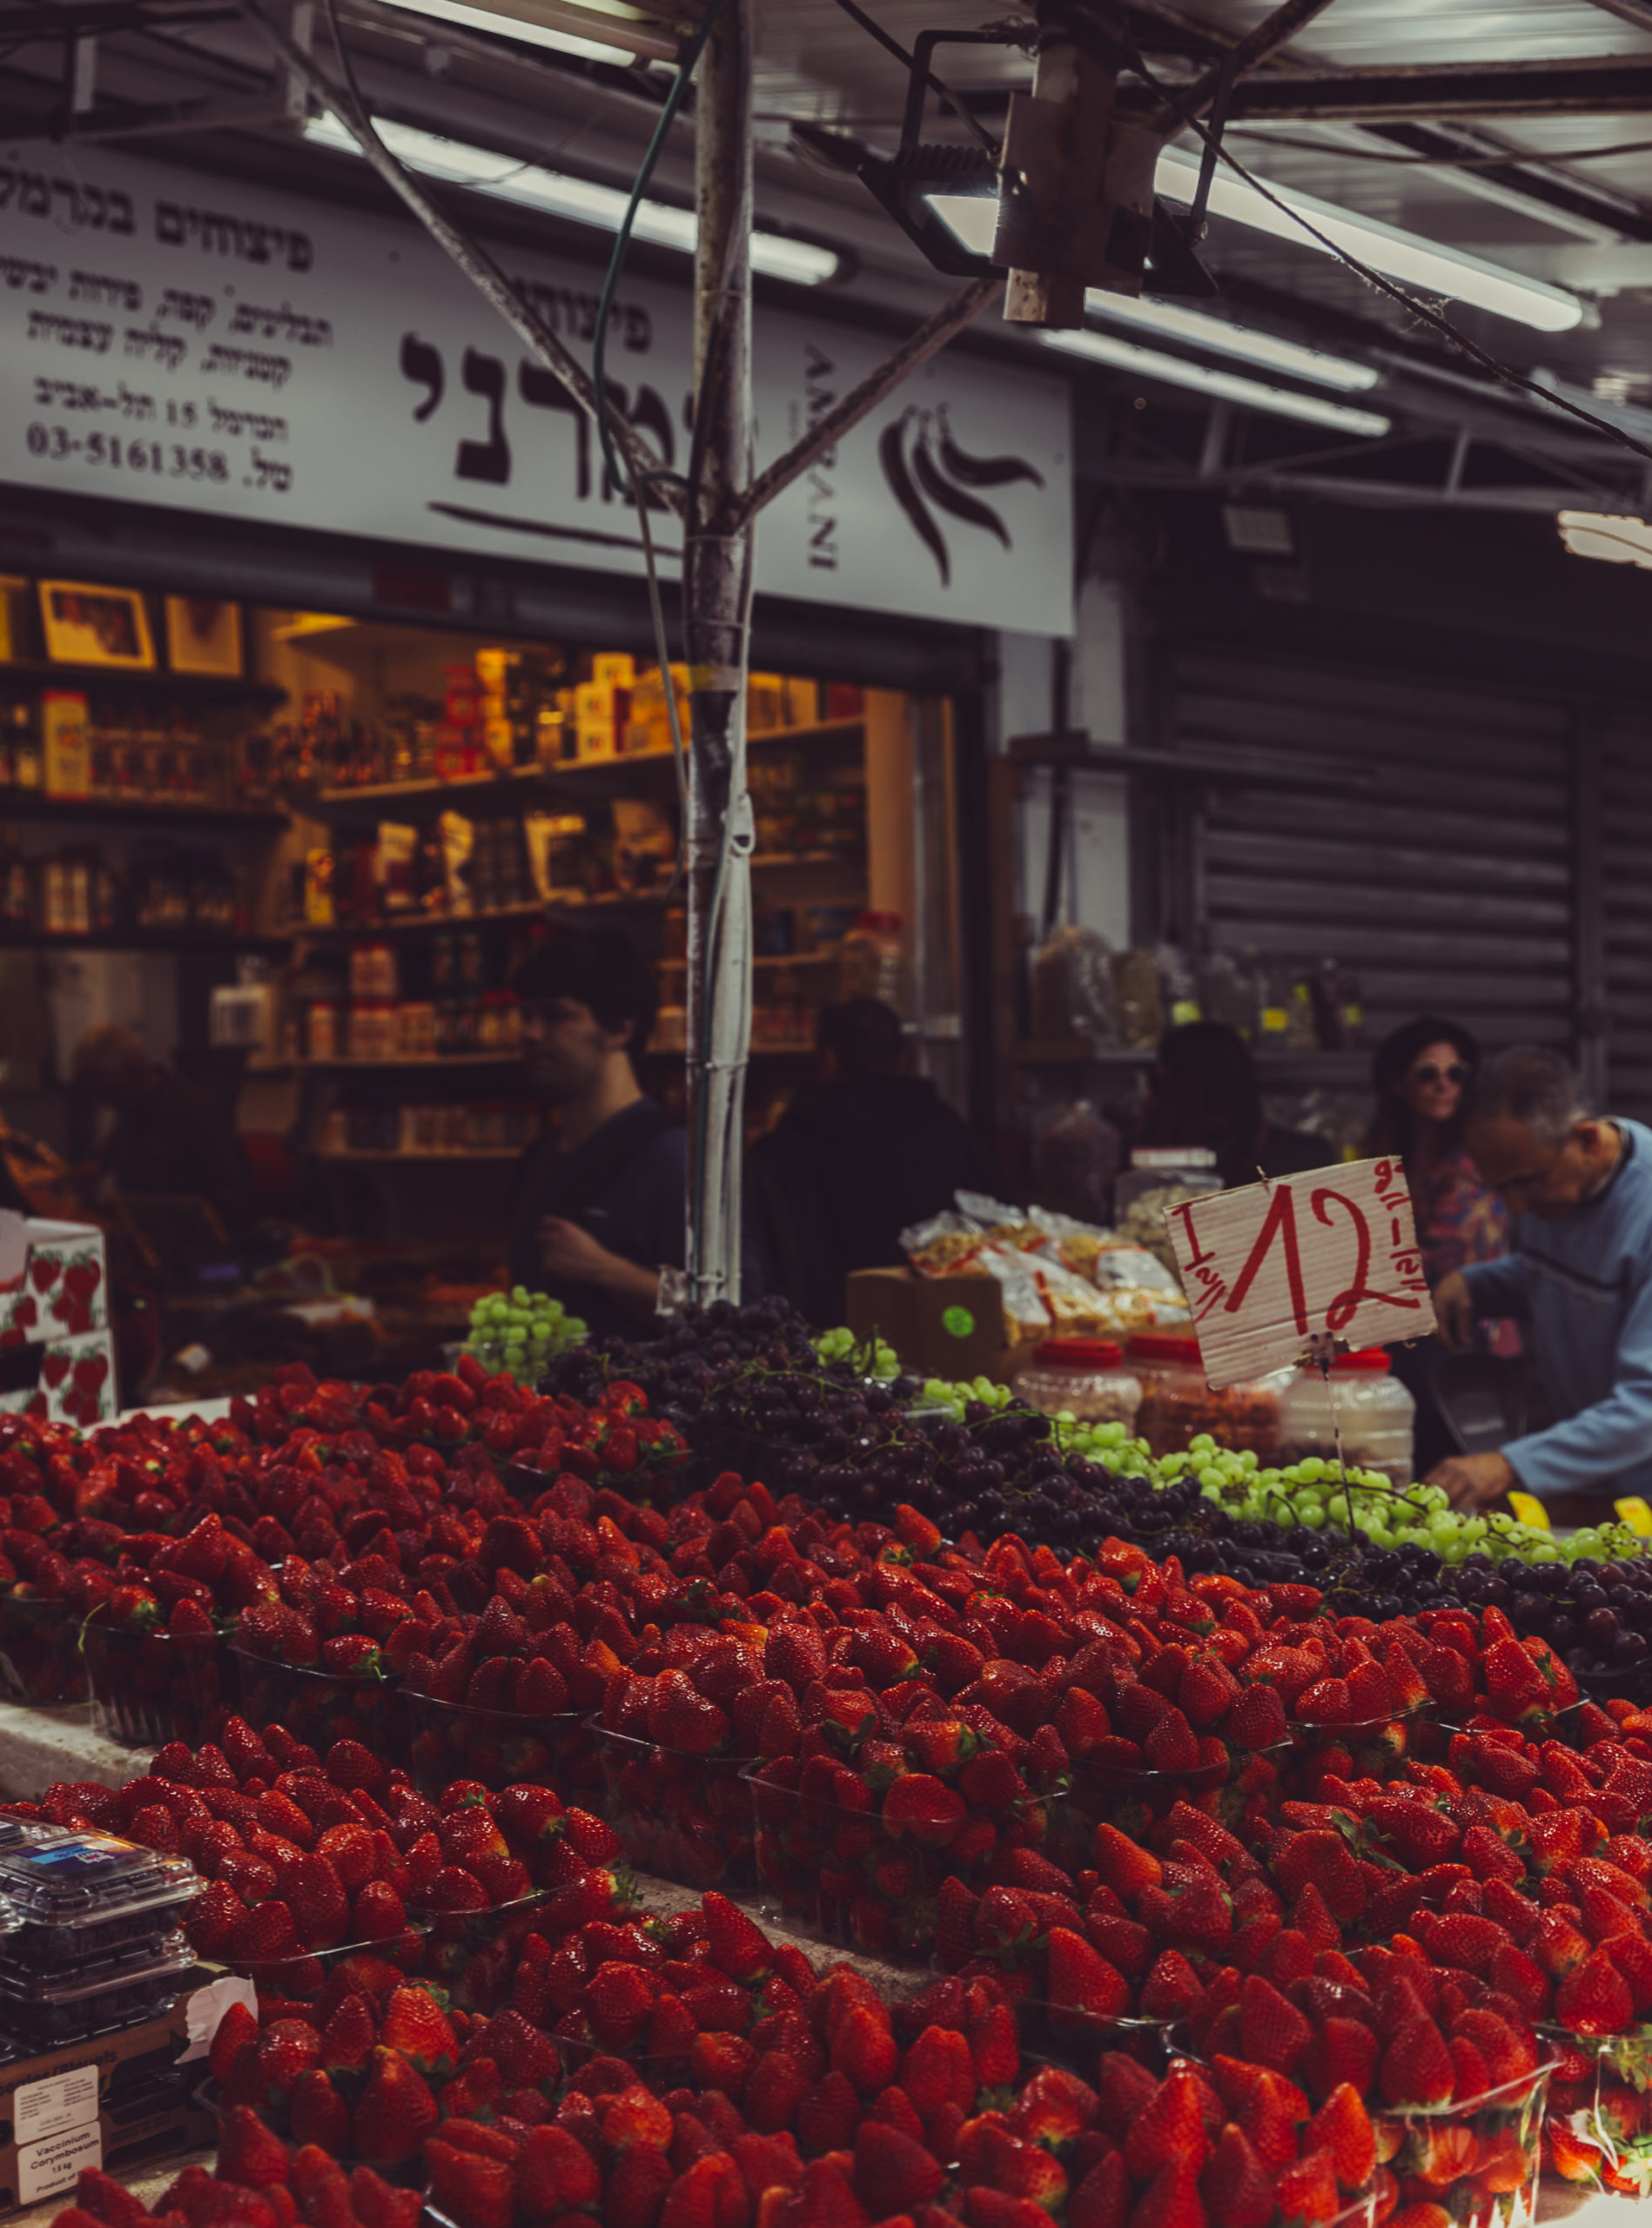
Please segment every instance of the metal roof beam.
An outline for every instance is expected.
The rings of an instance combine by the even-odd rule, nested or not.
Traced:
[[[1234,87],[1229,111],[1232,121],[1279,120],[1387,123],[1398,120],[1639,113],[1652,111],[1652,57],[1581,57],[1520,63],[1398,65],[1299,75],[1268,75],[1247,78]]]

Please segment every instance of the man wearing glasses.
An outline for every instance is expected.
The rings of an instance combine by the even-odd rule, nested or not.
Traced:
[[[1484,1182],[1501,1197],[1514,1217],[1511,1252],[1504,1258],[1474,1263],[1445,1277],[1433,1294],[1443,1342],[1455,1352],[1473,1345],[1477,1319],[1510,1315],[1528,1324],[1556,1422],[1494,1453],[1454,1457],[1430,1473],[1457,1507],[1480,1507],[1514,1486],[1541,1496],[1563,1491],[1652,1495],[1652,1131],[1634,1122],[1594,1117],[1567,1062],[1545,1049],[1515,1046],[1481,1070],[1469,1102],[1465,1138]]]

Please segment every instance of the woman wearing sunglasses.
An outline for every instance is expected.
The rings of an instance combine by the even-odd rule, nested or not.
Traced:
[[[1468,1263],[1498,1258],[1508,1251],[1509,1214],[1500,1198],[1484,1185],[1463,1141],[1463,1114],[1469,1085],[1481,1062],[1477,1040],[1463,1024],[1436,1016],[1422,1016],[1393,1032],[1377,1050],[1372,1071],[1377,1106],[1367,1147],[1372,1156],[1399,1155],[1406,1165],[1424,1269],[1431,1288]],[[1430,1340],[1390,1349],[1395,1372],[1417,1399],[1415,1464],[1420,1477],[1457,1450],[1434,1401],[1430,1379],[1440,1350]],[[1518,1330],[1511,1321],[1484,1326],[1487,1350],[1508,1355],[1520,1352]]]

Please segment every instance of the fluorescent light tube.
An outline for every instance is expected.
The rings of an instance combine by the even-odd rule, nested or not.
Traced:
[[[1640,517],[1613,515],[1564,509],[1557,513],[1556,524],[1565,548],[1571,554],[1615,563],[1625,563],[1652,569],[1652,526]]]
[[[1093,289],[1086,293],[1086,305],[1092,313],[1300,378],[1344,392],[1367,391],[1377,385],[1380,375],[1375,366],[1336,357],[1259,330],[1237,325],[1171,303],[1156,299],[1137,299]]]
[[[387,149],[411,169],[610,232],[618,231],[630,197],[624,191],[412,127],[375,117],[373,127]],[[753,271],[802,284],[819,284],[836,277],[842,261],[836,251],[815,244],[754,229],[749,245]],[[693,211],[645,199],[639,207],[633,228],[634,237],[685,252],[693,252],[697,240],[697,218]],[[330,112],[306,122],[304,136],[312,143],[359,154],[355,139]]]
[[[607,44],[521,17],[502,16],[496,11],[465,3],[465,0],[389,0],[389,4],[423,15],[596,62],[627,67],[635,59],[631,49]]]
[[[1392,421],[1386,416],[1317,396],[1297,393],[1089,330],[1079,332],[1045,332],[1040,336],[1044,345],[1116,368],[1187,388],[1240,405],[1352,434],[1375,438],[1389,432]]]
[[[1286,211],[1299,209],[1333,245],[1381,272],[1425,293],[1461,301],[1548,332],[1573,330],[1582,320],[1582,306],[1575,297],[1559,288],[1300,193],[1268,185],[1286,205],[1279,208],[1219,162],[1207,203],[1212,212],[1297,245],[1326,252]],[[1168,148],[1158,158],[1156,189],[1169,199],[1190,205],[1195,198],[1200,169],[1199,158]]]
[[[1157,299],[1138,299],[1091,288],[1086,294],[1086,305],[1092,312],[1346,392],[1364,391],[1376,385],[1380,375],[1374,367],[1335,357],[1289,340]],[[997,201],[978,196],[934,194],[924,197],[928,205],[972,252],[990,254],[997,229]]]

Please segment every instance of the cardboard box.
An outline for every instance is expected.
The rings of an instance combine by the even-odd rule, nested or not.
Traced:
[[[190,2043],[187,1992],[170,2012],[125,2030],[0,2065],[0,2215],[71,2191],[84,2165],[130,2171],[146,2162],[213,2143],[216,2120],[193,2099],[206,2067],[204,2056],[183,2062]]]
[[[1004,1381],[1025,1351],[1007,1346],[1001,1288],[997,1278],[986,1272],[924,1279],[905,1266],[855,1271],[847,1278],[844,1321],[859,1339],[878,1335],[894,1346],[904,1367],[917,1375],[956,1380],[983,1375]]]
[[[52,1422],[69,1423],[84,1429],[113,1420],[118,1412],[116,1362],[111,1332],[106,1327],[71,1338],[9,1341],[0,1352],[0,1413],[26,1413]]]
[[[95,1225],[28,1218],[10,1211],[0,1211],[0,1346],[78,1336],[108,1325],[107,1265],[104,1232]]]

